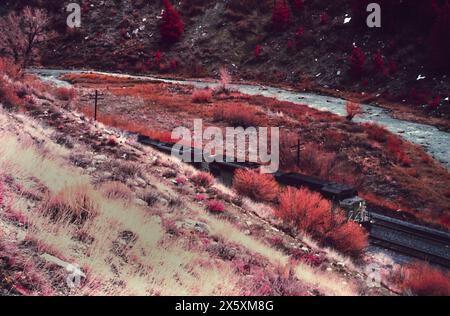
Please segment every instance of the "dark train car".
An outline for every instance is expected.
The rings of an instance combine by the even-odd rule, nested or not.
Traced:
[[[349,219],[362,223],[366,223],[370,221],[369,213],[367,211],[365,201],[358,197],[358,193],[356,189],[350,186],[343,184],[329,182],[313,177],[297,173],[290,173],[276,172],[274,176],[278,183],[285,186],[302,187],[321,193],[324,197],[333,201],[335,206],[340,207],[346,211]],[[225,156],[219,161],[215,161],[218,159],[207,159],[212,162],[205,162],[202,150],[194,148],[184,148],[179,151],[180,156],[188,151],[191,155],[191,164],[197,168],[211,173],[222,181],[226,185],[231,186],[233,182],[233,178],[235,171],[239,169],[254,170],[260,168],[260,164],[249,162],[227,162]],[[138,142],[155,148],[168,154],[172,154],[173,143],[169,143],[153,140],[146,136],[138,135]]]

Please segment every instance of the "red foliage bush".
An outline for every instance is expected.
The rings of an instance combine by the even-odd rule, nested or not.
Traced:
[[[208,188],[212,186],[214,182],[214,178],[210,173],[204,172],[198,172],[198,173],[194,175],[191,177],[191,181],[198,187],[201,187]]]
[[[244,127],[257,126],[263,121],[259,116],[258,110],[253,107],[242,104],[237,103],[227,104],[228,105],[222,106],[216,105],[213,109],[213,118],[215,122],[222,121],[229,123],[234,126],[240,126]]]
[[[286,29],[289,23],[290,15],[288,4],[286,0],[276,0],[275,3],[273,10],[272,19],[274,25],[276,29],[281,30]]]
[[[336,170],[336,166],[337,162],[336,154],[332,152],[325,152],[318,147],[317,144],[309,143],[304,145],[304,147],[300,155],[300,167],[303,172],[309,175],[314,176],[330,179],[331,174]]]
[[[215,213],[222,213],[225,211],[225,207],[223,203],[220,201],[214,200],[207,203],[207,208],[210,212]]]
[[[279,197],[279,206],[276,210],[276,215],[285,221],[293,225],[300,230],[311,234],[317,237],[323,237],[328,231],[332,222],[332,214],[331,210],[332,206],[330,202],[322,198],[320,194],[312,192],[305,188],[296,189],[289,186]]]
[[[12,62],[14,61],[4,58],[0,58],[0,75],[7,75],[9,78],[14,79],[18,78],[20,73],[20,68],[16,65]]]
[[[388,151],[393,157],[396,161],[404,166],[408,167],[411,166],[412,162],[405,150],[404,145],[400,138],[396,136],[392,135],[389,135],[387,139],[387,149]]]
[[[347,114],[346,119],[350,121],[354,119],[355,117],[363,114],[363,112],[362,108],[360,104],[348,101],[346,104],[346,112]]]
[[[297,151],[295,147],[298,145],[299,136],[293,133],[286,133],[282,132],[280,135],[280,144],[279,148],[280,152],[280,167],[284,170],[292,170],[297,164]]]
[[[364,65],[366,60],[366,56],[364,52],[361,48],[357,47],[353,47],[352,54],[349,60],[350,66],[350,75],[354,78],[356,79],[361,78],[364,72]]]
[[[191,97],[193,103],[207,103],[211,101],[213,95],[213,91],[209,89],[203,89],[201,90],[194,90]]]
[[[357,223],[352,221],[349,221],[344,223],[329,233],[328,237],[335,248],[339,249],[341,252],[352,255],[356,256],[361,253],[362,250],[367,247],[368,243],[368,235],[365,229]]]
[[[233,181],[233,187],[239,194],[247,196],[254,200],[258,202],[271,202],[275,200],[278,194],[279,190],[279,186],[272,174],[261,174],[255,171],[251,170],[236,170]]]
[[[12,109],[18,107],[23,107],[25,103],[25,100],[20,98],[18,95],[16,90],[13,84],[7,81],[0,78],[0,102],[8,109]]]
[[[387,138],[389,134],[389,132],[385,127],[378,125],[374,123],[364,123],[363,125],[367,134],[370,139],[383,143],[387,141]]]
[[[164,12],[162,16],[162,22],[160,25],[160,32],[162,40],[169,43],[177,42],[180,39],[184,32],[184,24],[179,14],[168,0],[162,0],[165,8]]]
[[[401,275],[399,276],[400,282],[400,286],[405,294],[411,293],[420,296],[450,296],[450,274],[442,271],[437,268],[434,268],[427,264],[419,262],[416,262],[404,268],[400,271]]]
[[[339,209],[333,210],[332,204],[327,200],[323,199],[319,193],[312,192],[305,188],[296,189],[289,186],[286,191],[281,194],[279,200],[279,206],[275,211],[276,215],[300,230],[310,234],[322,242],[327,244],[331,243],[334,247],[347,254],[358,256],[368,243],[366,231],[356,223],[352,222],[347,222],[343,211]]]
[[[69,88],[59,87],[56,91],[56,95],[58,98],[62,100],[67,101],[71,100],[75,98],[76,94],[75,90],[73,88]]]

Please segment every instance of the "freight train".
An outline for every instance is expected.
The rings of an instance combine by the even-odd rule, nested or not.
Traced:
[[[279,171],[273,174],[275,178],[281,185],[297,187],[306,187],[311,190],[318,192],[328,199],[332,201],[335,206],[341,208],[346,212],[348,219],[363,224],[367,224],[371,222],[370,214],[367,209],[365,200],[359,197],[356,189],[350,186],[344,184],[334,183],[298,173],[287,173]],[[226,162],[226,158],[219,161],[207,162],[202,159],[197,159],[202,162],[191,162],[198,169],[209,172],[221,180],[225,184],[231,186],[235,171],[239,169],[254,170],[261,168],[259,164],[251,162]],[[171,154],[174,144],[155,140],[143,135],[138,135],[138,142],[145,145],[150,146],[164,153]],[[202,151],[198,149],[185,147],[180,150],[180,154],[186,154],[191,155],[191,161],[196,161],[195,157],[204,157]]]

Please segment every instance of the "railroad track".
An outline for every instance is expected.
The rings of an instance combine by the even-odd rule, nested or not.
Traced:
[[[372,244],[414,257],[441,265],[450,269],[450,234],[426,227],[412,224],[373,212],[371,212],[372,223],[370,227],[370,236]],[[324,196],[333,200],[342,201],[351,197],[357,196],[357,192],[354,188],[344,185],[332,183],[319,179],[296,173],[287,173],[279,172],[274,175],[276,180],[282,185],[297,186],[305,186],[312,190],[320,192]],[[234,170],[243,168],[252,169],[259,167],[259,164],[249,163],[224,163],[209,164],[209,168],[220,172],[224,170],[233,174]],[[162,152],[170,154],[172,151],[173,144],[161,142],[142,135],[138,135],[138,142],[155,148]],[[184,149],[191,157],[195,157],[198,153],[195,148]],[[361,216],[368,221],[369,216]]]
[[[418,225],[411,224],[400,220],[381,215],[376,213],[372,213],[372,223],[370,229],[370,237],[372,244],[414,257],[434,263],[450,269],[450,234],[446,232]]]

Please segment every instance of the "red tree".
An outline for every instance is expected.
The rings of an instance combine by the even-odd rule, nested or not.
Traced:
[[[161,53],[159,49],[158,50],[155,54],[154,57],[154,61],[155,65],[159,66],[160,65],[161,57]]]
[[[163,1],[165,8],[162,17],[162,22],[160,25],[160,32],[162,40],[170,43],[177,42],[184,33],[184,24],[179,14],[168,0]]]
[[[25,7],[22,12],[19,13],[13,12],[0,20],[0,52],[14,59],[14,62],[24,68],[26,68],[32,60],[38,57],[38,49],[39,43],[44,42],[54,33],[48,32],[47,27],[49,23],[49,18],[43,9],[32,9],[29,7]]]
[[[258,58],[260,57],[261,53],[261,46],[259,45],[257,45],[255,49],[255,57]]]
[[[352,56],[351,56],[349,61],[350,63],[350,74],[355,78],[360,78],[363,74],[364,70],[364,66],[366,59],[365,53],[362,49],[358,47],[354,47],[352,52]]]
[[[285,29],[288,25],[289,23],[290,13],[287,1],[285,0],[276,0],[275,5],[273,11],[272,20],[275,27],[280,30]]]
[[[361,105],[357,103],[348,101],[346,104],[346,109],[347,115],[346,117],[348,121],[352,121],[355,117],[363,114],[363,111]]]

